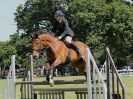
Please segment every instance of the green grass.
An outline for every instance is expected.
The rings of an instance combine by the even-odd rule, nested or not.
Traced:
[[[133,99],[133,76],[128,77],[126,76],[124,77],[122,77],[122,81],[125,87],[126,93],[126,99]]]
[[[121,78],[126,89],[126,99],[133,99],[133,90],[132,92],[133,88],[133,77],[121,77]],[[56,85],[53,87],[52,88],[82,88],[87,86],[87,84],[75,84],[77,85],[71,84],[67,84],[69,85]],[[53,79],[58,80],[72,80],[81,79],[85,79],[85,77],[83,76],[67,76],[65,77],[56,77]],[[0,79],[0,99],[2,99],[2,91],[4,87],[6,82],[5,81],[7,80]],[[68,98],[65,99],[74,99],[74,98],[73,94],[75,93],[70,92],[68,93],[67,93],[64,95]],[[20,86],[17,85],[16,92],[17,92],[16,96],[17,94],[17,98],[15,99],[20,99]],[[36,81],[42,81],[46,79],[43,77],[39,77],[34,79]],[[46,85],[48,86],[44,85],[35,86],[38,88],[43,88],[41,87],[46,88],[51,88],[50,86]],[[21,81],[23,79],[17,79],[17,81]]]
[[[5,79],[3,80],[4,79],[0,79],[0,99],[2,99],[2,91],[5,85]]]

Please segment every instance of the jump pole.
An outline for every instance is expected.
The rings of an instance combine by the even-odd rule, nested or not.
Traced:
[[[87,79],[88,89],[87,87],[88,91],[88,99],[92,99],[92,94],[91,83],[91,79],[90,66],[91,68],[90,63],[90,53],[89,55],[90,49],[88,47],[86,50],[87,54],[86,55],[86,69],[87,75]]]

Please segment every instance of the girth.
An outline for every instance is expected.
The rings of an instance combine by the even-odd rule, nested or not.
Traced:
[[[70,48],[68,52],[68,54],[65,61],[63,65],[67,65],[70,61],[70,60],[72,49]]]

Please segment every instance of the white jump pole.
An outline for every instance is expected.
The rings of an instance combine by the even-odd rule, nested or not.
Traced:
[[[12,64],[12,81],[13,87],[12,85],[13,88],[13,92],[14,90],[13,94],[13,98],[16,99],[16,88],[15,83],[16,79],[15,72],[15,55],[12,55],[11,66]]]
[[[86,55],[86,69],[87,77],[88,91],[88,99],[92,99],[92,89],[91,86],[92,88],[91,83],[91,73],[90,66],[91,68],[90,63],[90,56],[89,52],[90,54],[90,49],[88,47],[86,50],[87,54]]]

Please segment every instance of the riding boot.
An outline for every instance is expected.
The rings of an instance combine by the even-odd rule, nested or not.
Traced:
[[[78,60],[82,58],[80,52],[79,48],[72,42],[71,44],[70,42],[70,47],[74,50],[75,50],[77,54]]]

